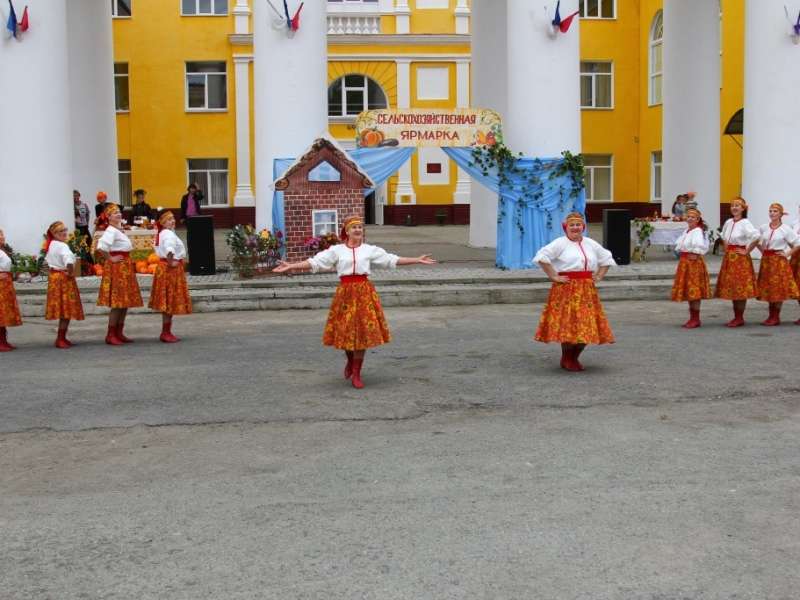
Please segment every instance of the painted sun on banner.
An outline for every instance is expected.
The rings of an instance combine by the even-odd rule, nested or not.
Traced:
[[[387,109],[362,112],[356,119],[356,142],[359,147],[425,146],[448,147],[489,146],[502,142],[502,129],[500,115],[491,109],[464,108],[462,109]]]

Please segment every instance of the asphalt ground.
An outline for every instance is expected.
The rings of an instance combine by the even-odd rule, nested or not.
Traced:
[[[133,598],[430,599],[796,599],[800,588],[800,461],[797,454],[800,429],[800,326],[766,328],[753,324],[766,316],[762,303],[752,303],[747,328],[725,329],[729,306],[708,302],[700,330],[681,330],[686,306],[662,302],[616,302],[605,305],[619,343],[585,351],[585,373],[567,374],[558,368],[559,349],[531,341],[541,307],[511,305],[387,310],[394,342],[369,352],[364,369],[365,390],[355,391],[342,379],[340,354],[319,344],[326,311],[215,313],[175,319],[178,346],[158,343],[158,317],[134,315],[125,331],[138,342],[112,349],[101,343],[105,320],[92,317],[75,329],[78,347],[66,352],[51,348],[53,325],[37,320],[9,332],[20,350],[0,356],[3,381],[0,413],[0,597],[12,599]],[[784,309],[786,320],[800,316],[796,303]]]

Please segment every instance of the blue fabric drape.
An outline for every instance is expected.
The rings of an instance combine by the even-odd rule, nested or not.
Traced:
[[[497,169],[490,170],[488,175],[484,175],[482,168],[474,164],[471,148],[453,148],[443,147],[443,151],[474,179],[498,195],[498,210],[496,263],[498,267],[510,269],[533,268],[532,259],[540,248],[563,234],[561,226],[564,217],[571,211],[585,213],[585,194],[583,189],[576,199],[571,197],[572,181],[569,175],[553,176],[554,171],[564,160],[559,158],[534,159],[522,158],[516,160],[516,168],[523,173],[506,173],[510,183],[501,185]],[[529,177],[539,182],[533,184],[525,179]]]
[[[364,171],[368,174],[377,187],[383,184],[386,180],[397,172],[410,158],[417,149],[412,147],[390,148],[360,148],[347,151],[348,155]],[[273,197],[272,216],[273,230],[285,231],[283,192],[275,191]],[[295,159],[289,158],[274,159],[273,170],[273,181],[281,175],[294,163]],[[367,189],[363,194],[368,195],[374,189]]]

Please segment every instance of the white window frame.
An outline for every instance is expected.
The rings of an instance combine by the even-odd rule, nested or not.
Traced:
[[[663,103],[663,11],[659,9],[656,13],[652,21],[648,38],[649,43],[648,62],[648,106],[656,106]],[[656,48],[661,48],[661,58],[662,66],[660,71],[654,71],[654,59]],[[660,78],[660,83],[659,97],[655,98],[655,91],[654,87],[656,78]],[[661,36],[657,39],[654,37],[659,23],[661,24]]]
[[[211,12],[200,12],[200,0],[194,0],[196,12],[192,13],[187,13],[183,12],[183,0],[179,0],[181,7],[181,16],[191,17],[198,16],[224,17],[230,15],[230,3],[236,0],[228,0],[226,7],[226,12],[222,13],[218,13],[214,12],[215,0],[211,0]]]
[[[613,17],[606,17],[600,16],[601,12],[601,4],[602,0],[598,0],[598,16],[586,16],[587,8],[587,4],[586,0],[579,0],[579,15],[581,19],[590,20],[617,20],[617,12],[618,8],[617,4],[617,0],[614,0],[613,5]]]
[[[118,182],[120,190],[120,196],[119,201],[123,207],[130,207],[132,204],[132,159],[117,159],[118,167]],[[127,160],[128,162],[128,170],[120,170],[120,161]],[[123,187],[121,180],[124,175],[127,175],[128,179],[128,185]],[[127,187],[130,194],[126,197],[122,196],[125,187]]]
[[[127,0],[130,8],[131,15],[119,15],[119,0],[111,0],[112,16],[113,19],[128,19],[132,18],[133,8],[133,0]]]
[[[338,221],[338,211],[335,209],[314,209],[312,212],[312,235],[316,237],[323,235],[323,233],[317,234],[317,225],[333,225],[332,233],[336,233],[338,235],[339,228]],[[329,220],[318,222],[317,216],[322,213],[333,213],[334,220],[332,222]]]
[[[208,113],[213,112],[222,113],[228,111],[229,98],[227,65],[227,61],[185,61],[185,68],[184,80],[185,92],[185,112],[199,112]],[[224,76],[225,98],[225,108],[208,108],[209,99],[208,101],[209,92],[208,76]],[[199,75],[205,76],[204,91],[204,107],[189,107],[189,84],[188,80],[190,75],[194,76]],[[224,65],[224,70],[219,72],[189,72],[188,68],[189,64],[196,63],[208,63],[210,62],[217,62]]]
[[[342,99],[341,114],[330,114],[330,107],[328,107],[328,114],[329,120],[353,121],[357,117],[358,113],[352,114],[347,114],[347,91],[354,91],[359,90],[363,92],[363,100],[362,111],[367,111],[370,102],[368,80],[370,80],[378,86],[383,94],[386,109],[389,107],[388,96],[380,83],[368,76],[357,73],[348,73],[335,80],[328,86],[329,88],[339,81],[341,81],[341,95]],[[363,77],[363,86],[346,86],[346,77],[349,76],[356,76]]]
[[[614,201],[614,154],[586,154],[583,156],[602,157],[609,157],[609,165],[590,165],[584,165],[584,171],[589,174],[590,184],[586,190],[586,203],[605,203]],[[599,199],[589,196],[590,189],[593,197],[595,192],[594,178],[595,176],[594,171],[599,169],[607,169],[610,171],[609,176],[609,199]]]
[[[208,203],[201,206],[205,208],[224,207],[230,206],[230,160],[226,158],[199,158],[195,157],[186,159],[187,186],[198,180],[193,174],[205,174],[205,180],[207,187],[202,190]],[[211,173],[225,173],[227,176],[226,181],[225,198],[226,202],[222,203],[212,204],[211,201],[214,196],[211,189],[212,182]],[[228,167],[224,169],[214,169],[210,168],[202,169],[190,169],[190,162],[193,160],[223,160],[227,161]]]
[[[663,154],[662,150],[651,151],[651,167],[650,171],[651,183],[650,187],[651,189],[651,202],[661,202],[663,194]],[[656,173],[658,171],[659,175],[658,179],[661,189],[656,190]]]
[[[130,70],[129,63],[125,62],[114,62],[114,68],[117,65],[125,65],[127,73],[121,74],[114,72],[115,92],[115,109],[116,113],[121,114],[130,113]],[[117,82],[118,77],[120,79],[126,79],[127,87],[128,109],[122,109],[117,106],[118,100],[116,96]]]
[[[614,77],[615,73],[614,62],[606,60],[587,60],[579,62],[581,67],[580,77],[590,77],[592,81],[592,105],[588,106],[582,104],[580,109],[597,110],[613,110],[615,107],[615,79]],[[610,106],[596,106],[597,92],[597,77],[610,77]],[[608,64],[610,68],[610,73],[603,73],[583,72],[583,65],[591,63],[596,64]]]

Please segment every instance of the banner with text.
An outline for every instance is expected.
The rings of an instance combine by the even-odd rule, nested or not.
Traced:
[[[356,119],[356,142],[359,147],[376,147],[407,146],[418,147],[426,146],[449,147],[491,146],[502,141],[501,119],[498,113],[490,109],[465,108],[461,109],[385,109],[362,112]]]

